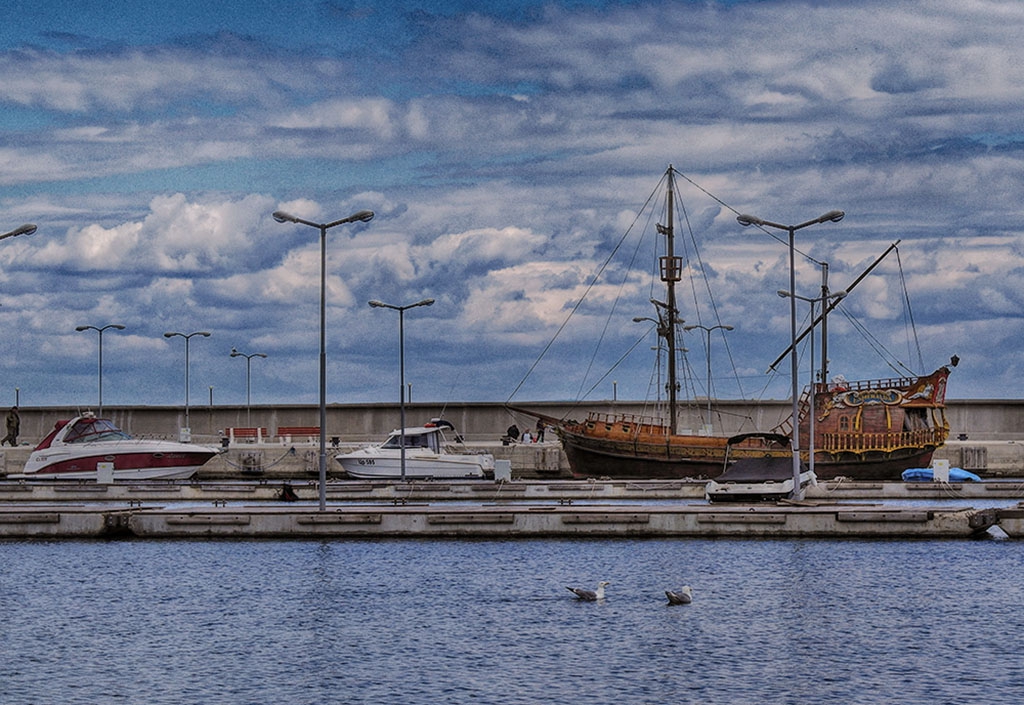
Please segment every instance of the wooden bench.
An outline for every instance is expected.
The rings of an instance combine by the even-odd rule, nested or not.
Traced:
[[[232,445],[237,441],[242,441],[252,443],[262,443],[263,439],[267,437],[267,429],[258,427],[233,427],[227,429],[229,441]]]
[[[319,441],[320,431],[320,427],[304,426],[282,426],[277,428],[277,436],[283,444],[287,444],[291,443],[294,437],[298,443],[303,439],[307,442],[311,443]]]

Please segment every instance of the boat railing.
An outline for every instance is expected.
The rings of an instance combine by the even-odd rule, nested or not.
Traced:
[[[820,450],[834,452],[892,451],[902,448],[922,447],[932,445],[943,445],[948,435],[948,430],[941,428],[932,428],[895,432],[864,433],[860,432],[833,432],[823,434]]]
[[[644,426],[663,427],[667,424],[664,419],[660,417],[632,414],[611,413],[603,412],[589,412],[587,419],[588,423],[623,424],[627,424],[635,426]]]
[[[921,379],[917,377],[897,377],[895,378],[883,378],[868,380],[861,380],[847,381],[842,384],[841,391],[865,391],[881,389],[905,389],[917,383]],[[831,391],[840,391],[839,387],[831,383],[826,385],[817,382],[819,392],[826,386]]]

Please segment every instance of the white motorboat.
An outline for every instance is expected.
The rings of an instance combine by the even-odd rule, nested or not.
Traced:
[[[162,440],[134,439],[107,419],[101,419],[88,412],[69,420],[58,421],[53,430],[31,453],[21,473],[9,475],[10,479],[126,480],[187,479],[219,452],[218,448]]]
[[[725,454],[724,470],[719,476],[709,481],[705,488],[705,498],[711,502],[743,502],[774,501],[790,497],[793,490],[793,459],[789,436],[773,433],[747,433],[728,438]],[[815,474],[801,463],[800,482],[801,490],[810,484],[816,484]]]
[[[448,443],[443,432],[446,427],[454,432],[453,426],[447,421],[436,419],[423,426],[400,429],[393,430],[382,443],[335,456],[348,476],[358,479],[402,479],[402,440],[404,435],[405,445],[405,479],[481,479],[494,473],[494,457],[489,454],[476,454],[454,450]]]

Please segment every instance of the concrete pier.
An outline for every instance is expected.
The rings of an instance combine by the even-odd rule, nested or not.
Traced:
[[[324,512],[313,506],[120,507],[77,505],[0,505],[0,538],[245,538],[402,537],[458,538],[579,537],[719,537],[931,538],[967,538],[984,533],[998,521],[997,509],[980,510],[937,506],[899,509],[882,505],[800,505],[772,504],[729,506],[687,504],[663,505],[480,505],[470,506],[379,504],[331,506]]]

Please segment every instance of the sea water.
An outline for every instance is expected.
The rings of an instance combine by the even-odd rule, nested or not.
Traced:
[[[1024,542],[988,540],[931,541],[658,539],[544,540],[335,540],[307,541],[0,541],[0,704],[33,703],[395,703],[410,705],[445,703],[917,703],[1024,702]],[[603,602],[579,602],[565,586],[595,587],[599,580],[611,581]],[[669,607],[663,591],[687,584],[693,587],[693,604]]]

